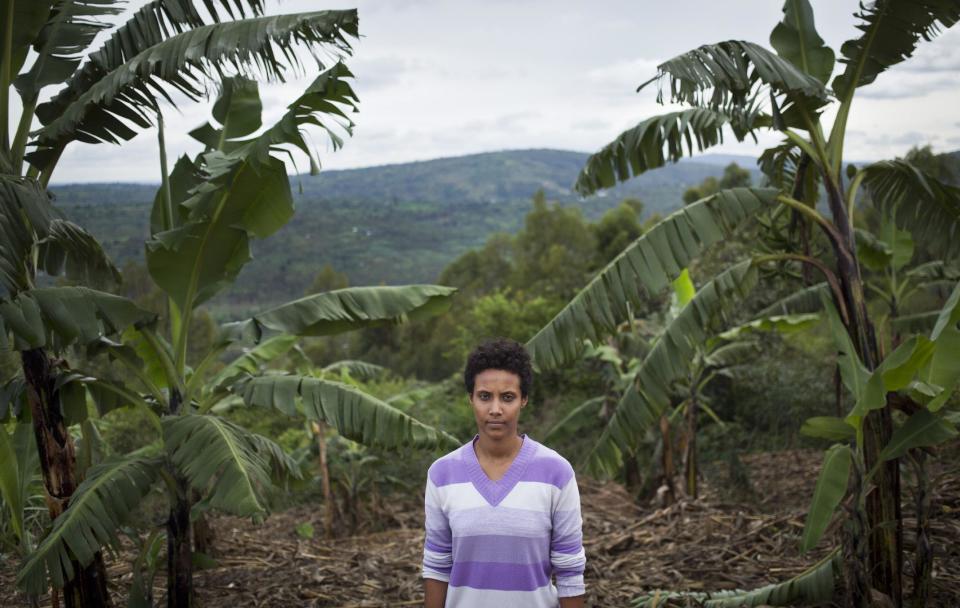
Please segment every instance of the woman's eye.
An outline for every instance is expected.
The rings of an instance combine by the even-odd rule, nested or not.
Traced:
[[[511,394],[507,394],[502,397],[502,399],[503,401],[508,402],[512,401],[514,398],[515,397]]]

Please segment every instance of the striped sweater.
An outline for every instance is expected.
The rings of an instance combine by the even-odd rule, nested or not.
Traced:
[[[486,476],[477,458],[472,441],[434,462],[429,469],[425,495],[426,531],[422,577],[448,582],[445,608],[558,608],[560,597],[583,595],[585,591],[583,578],[585,555],[582,545],[582,524],[578,488],[571,465],[556,452],[525,436],[520,451],[501,480],[493,481]],[[556,587],[551,582],[551,575],[556,576]]]

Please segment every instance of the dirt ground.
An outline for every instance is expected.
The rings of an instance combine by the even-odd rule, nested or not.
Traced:
[[[788,451],[744,457],[750,487],[742,487],[736,500],[722,490],[735,482],[722,474],[714,475],[698,500],[682,500],[666,508],[636,505],[619,485],[580,479],[587,569],[588,606],[628,606],[633,598],[656,589],[705,591],[754,588],[796,575],[825,555],[833,540],[828,533],[818,549],[802,556],[797,547],[823,453],[812,451]],[[327,540],[318,537],[308,540],[296,535],[296,526],[307,521],[322,532],[322,510],[299,508],[275,514],[259,527],[238,518],[223,517],[214,521],[217,551],[216,566],[196,573],[197,605],[207,608],[269,607],[371,607],[416,606],[422,603],[419,567],[423,538],[421,508],[418,504],[383,504],[380,516],[393,524],[388,531]],[[932,542],[935,554],[932,606],[960,607],[960,470],[952,457],[930,475],[934,485]],[[125,591],[130,579],[129,557],[123,555],[108,562],[117,607],[126,605]],[[28,605],[12,594],[12,564],[0,565],[0,606]],[[912,554],[913,541],[911,509],[906,508],[905,541],[908,555]],[[164,574],[157,577],[156,597],[163,604]],[[904,568],[908,580],[912,571],[909,561]],[[905,486],[905,501],[912,495]]]

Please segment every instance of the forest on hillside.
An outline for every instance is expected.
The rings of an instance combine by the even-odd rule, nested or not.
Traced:
[[[301,295],[326,263],[349,276],[355,285],[422,283],[435,281],[453,258],[482,245],[490,233],[519,231],[533,194],[541,189],[550,200],[580,208],[587,219],[595,220],[624,199],[642,195],[646,214],[668,213],[679,207],[684,190],[722,172],[722,155],[701,162],[698,157],[612,189],[604,196],[581,200],[571,187],[588,154],[548,150],[520,150],[354,170],[323,172],[316,176],[299,175],[292,179],[297,220],[282,227],[275,238],[252,242],[252,260],[242,270],[237,280],[207,306],[215,318],[223,320],[235,315],[251,314],[264,305],[278,304]],[[157,186],[134,184],[74,184],[51,187],[57,205],[68,217],[93,234],[120,268],[131,262],[142,264],[143,243],[149,234],[149,212]],[[744,167],[753,168],[754,160],[738,159]],[[501,189],[496,199],[490,189],[495,185]]]
[[[571,193],[534,175],[533,164],[572,159],[553,150],[441,162],[449,180],[405,185],[394,167],[370,181],[374,199],[395,180],[412,200],[370,201],[347,183],[325,208],[322,178],[299,190],[289,150],[320,163],[307,132],[338,150],[362,118],[349,62],[362,29],[355,9],[274,15],[258,0],[157,0],[129,10],[109,2],[5,2],[0,42],[0,189],[0,605],[57,607],[336,606],[442,606],[474,592],[542,593],[555,608],[595,606],[738,608],[743,606],[950,607],[960,602],[960,257],[960,161],[919,145],[896,158],[858,164],[843,154],[859,90],[960,20],[960,3],[883,0],[854,9],[857,37],[832,50],[819,36],[809,0],[787,0],[765,44],[727,39],[662,61],[641,93],[667,106],[578,160]],[[82,187],[50,187],[66,147],[118,145],[155,126],[159,183],[145,200],[121,200],[139,187],[116,185],[120,200],[87,200]],[[522,344],[536,372],[527,388],[521,373],[490,366],[524,393],[519,426],[503,437],[480,422],[487,397],[463,366],[477,345],[501,336]],[[477,544],[469,582],[454,557],[463,536],[437,541],[439,498],[456,490],[490,514],[484,533],[520,545],[517,522],[541,521],[547,540],[537,561]],[[174,99],[210,108],[209,121],[189,133],[205,149],[192,158],[167,149],[165,122]],[[779,143],[756,151],[757,166],[679,164],[727,140],[752,141],[771,133]],[[266,112],[267,86],[303,60],[292,49],[310,51],[312,82],[277,115]],[[540,442],[565,482],[515,479],[527,439]],[[475,481],[442,483],[430,465],[455,449],[478,459]],[[518,444],[499,477],[480,460],[483,449]],[[529,485],[507,505],[483,493],[500,482]],[[474,200],[458,166],[482,164]],[[644,178],[681,167],[686,181],[664,178],[630,190]],[[557,540],[560,517],[575,522],[572,543]],[[450,235],[427,257],[422,246],[442,230]],[[543,521],[533,514],[543,495],[554,501]],[[348,244],[363,219],[363,245]]]

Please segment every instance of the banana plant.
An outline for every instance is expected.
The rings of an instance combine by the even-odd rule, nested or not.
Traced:
[[[684,474],[687,496],[698,497],[699,471],[696,443],[701,410],[722,427],[724,423],[712,408],[710,399],[705,393],[710,384],[718,377],[733,377],[733,368],[754,361],[759,350],[755,340],[760,333],[775,333],[779,335],[787,335],[807,329],[816,324],[820,318],[818,314],[809,313],[790,315],[767,315],[728,329],[707,340],[698,350],[693,360],[687,377],[676,384],[681,403],[674,410],[676,416],[683,415],[686,422],[684,441]]]
[[[766,130],[780,134],[785,142],[760,157],[790,165],[794,180],[773,180],[770,191],[752,191],[755,203],[735,208],[740,214],[731,213],[733,200],[746,201],[746,191],[726,191],[667,218],[671,229],[660,231],[659,240],[639,238],[587,285],[529,344],[539,366],[550,367],[573,361],[584,338],[596,341],[616,329],[644,289],[656,295],[706,246],[726,236],[740,221],[764,208],[770,213],[795,215],[801,223],[823,232],[830,254],[814,255],[806,246],[757,256],[721,276],[729,288],[752,276],[760,265],[800,265],[822,275],[845,332],[867,371],[877,370],[884,360],[867,304],[861,260],[856,246],[853,208],[863,187],[880,212],[944,260],[952,258],[960,246],[955,236],[960,227],[960,189],[941,182],[905,160],[880,161],[846,173],[843,154],[849,118],[857,90],[872,83],[885,70],[911,58],[919,43],[960,21],[960,5],[955,2],[915,2],[911,0],[880,0],[860,7],[854,15],[859,35],[843,44],[839,56],[823,42],[815,29],[813,11],[807,0],[785,0],[782,21],[771,31],[770,48],[747,41],[729,40],[700,46],[659,64],[656,74],[639,88],[658,86],[657,101],[677,103],[687,107],[641,121],[588,159],[574,187],[585,196],[722,142],[724,131],[741,140]],[[903,604],[901,527],[899,509],[899,471],[896,459],[884,460],[880,455],[894,434],[893,415],[901,400],[894,400],[865,414],[863,433],[854,439],[876,486],[862,510],[869,534],[845,543],[843,564],[857,564],[842,571],[850,606],[866,604],[865,590],[873,588],[899,607]],[[659,393],[684,370],[682,364],[707,335],[710,321],[705,297],[687,318],[688,330],[655,351],[658,375],[642,379],[642,390],[629,391],[631,417],[613,415],[606,444],[628,443],[632,433],[649,422],[651,392]],[[825,213],[818,209],[815,184],[825,190]],[[828,105],[836,108],[832,125],[824,125]],[[617,451],[606,449],[600,461],[616,460]],[[722,297],[730,308],[736,290]]]
[[[842,325],[839,314],[828,299],[824,299],[823,307],[832,325],[843,382],[857,401],[846,417],[818,417],[807,420],[801,433],[835,442],[827,452],[810,507],[801,543],[802,551],[815,547],[833,518],[842,499],[849,495],[861,509],[865,508],[868,488],[886,462],[892,462],[909,455],[919,469],[918,483],[923,484],[923,452],[956,438],[959,434],[950,413],[951,399],[960,383],[960,367],[955,358],[960,343],[960,283],[957,283],[946,304],[938,313],[934,326],[928,335],[913,334],[888,355],[875,370],[869,370],[859,357],[847,334],[839,331]],[[869,412],[885,407],[894,398],[909,409],[880,453],[880,462],[868,467],[862,449],[865,419]],[[919,541],[929,535],[924,505],[920,503],[917,518],[917,549],[913,605],[922,606],[928,599],[932,559],[928,544]],[[847,523],[857,535],[864,533],[862,520],[853,517]],[[928,489],[921,484],[920,495]]]
[[[698,292],[685,269],[672,283],[672,294],[669,305],[663,312],[661,325],[648,337],[644,355],[625,362],[617,351],[608,346],[589,347],[583,356],[604,359],[620,377],[611,383],[615,408],[602,416],[607,425],[588,456],[588,464],[598,475],[609,476],[630,464],[642,441],[649,434],[658,432],[664,480],[673,495],[674,479],[673,450],[670,429],[676,419],[684,419],[686,424],[682,434],[686,487],[688,496],[697,496],[697,471],[696,438],[701,412],[720,424],[724,423],[712,409],[704,393],[711,382],[721,375],[729,375],[730,368],[750,360],[757,350],[752,338],[761,333],[775,332],[785,334],[807,328],[819,319],[817,314],[772,315],[730,327],[729,310],[720,305],[712,281]],[[583,417],[598,416],[605,400],[595,398],[587,401],[558,423],[550,432],[550,436],[558,437],[584,425]],[[692,344],[682,328],[694,314],[712,315],[713,333]],[[621,331],[617,337],[629,337],[637,330],[634,322]],[[688,344],[680,350],[678,343],[687,340]],[[748,287],[747,278],[740,286]]]
[[[263,0],[205,1],[201,11],[194,0],[149,0],[112,29],[108,22],[124,13],[120,0],[3,0],[0,5],[4,26],[0,36],[0,229],[4,233],[0,254],[4,338],[13,335],[22,360],[26,392],[38,438],[38,447],[52,519],[63,514],[78,482],[73,443],[66,429],[61,401],[61,348],[145,322],[145,313],[91,288],[107,287],[120,277],[93,237],[64,219],[51,205],[45,189],[67,145],[126,141],[159,118],[159,99],[172,103],[171,91],[178,91],[194,101],[206,96],[207,85],[229,68],[274,79],[301,65],[291,46],[310,47],[318,58],[350,51],[349,39],[357,36],[356,11],[318,12],[265,17]],[[68,567],[81,573],[64,589],[65,606],[108,606],[102,560],[97,552],[91,568]],[[81,282],[84,288],[37,288],[37,276],[40,272]],[[12,88],[20,98],[19,116],[11,102]],[[40,103],[48,87],[60,87],[47,101]],[[91,47],[101,33],[107,35],[99,49]]]
[[[338,147],[340,131],[349,131],[356,100],[348,81],[352,74],[339,61],[320,74],[274,125],[263,129],[258,88],[255,82],[241,77],[226,78],[213,108],[213,120],[192,133],[208,145],[194,160],[181,156],[159,189],[151,215],[151,235],[145,246],[150,276],[169,298],[166,333],[142,324],[114,340],[100,339],[90,349],[129,374],[125,380],[78,373],[77,381],[104,412],[120,405],[139,407],[154,421],[157,443],[94,468],[78,490],[66,519],[58,523],[21,567],[17,581],[28,590],[42,589],[48,578],[58,587],[74,574],[62,564],[69,553],[84,565],[99,547],[114,540],[116,531],[148,490],[162,481],[170,507],[166,528],[169,606],[189,606],[192,594],[191,511],[213,509],[259,520],[267,515],[273,474],[299,475],[297,464],[269,439],[252,433],[220,416],[216,406],[231,398],[252,407],[265,407],[333,425],[343,435],[371,445],[433,447],[452,442],[450,437],[409,417],[355,388],[322,378],[261,372],[263,364],[289,351],[297,337],[330,335],[365,327],[408,321],[444,312],[455,289],[429,285],[351,288],[310,295],[224,326],[220,339],[197,361],[187,362],[189,321],[195,309],[231,284],[248,260],[250,240],[271,236],[292,217],[293,205],[285,163],[275,155],[291,145],[309,152],[300,129],[309,125],[323,127]],[[256,344],[211,377],[208,372],[230,347],[244,342]]]

